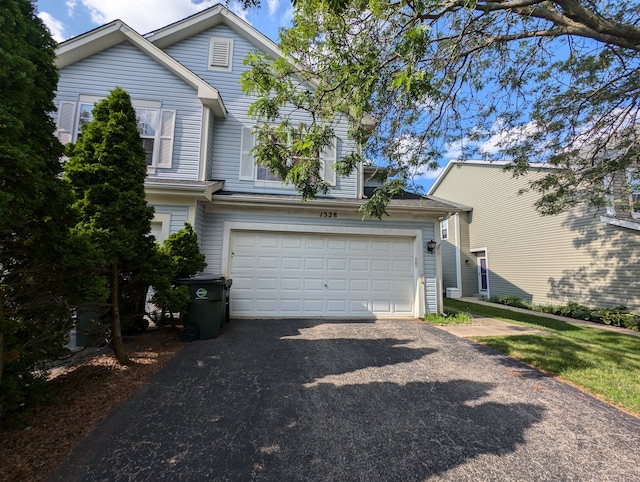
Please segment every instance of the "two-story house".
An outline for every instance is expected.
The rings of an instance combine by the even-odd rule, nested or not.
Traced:
[[[436,240],[439,218],[458,210],[455,206],[426,197],[408,197],[392,201],[387,210],[390,215],[381,220],[363,219],[360,208],[365,198],[363,166],[347,178],[336,178],[332,164],[357,147],[347,135],[347,124],[338,125],[334,147],[325,154],[324,177],[333,186],[327,195],[304,203],[294,189],[275,179],[269,171],[256,166],[251,154],[254,121],[246,113],[254,99],[242,94],[239,79],[245,68],[242,61],[249,52],[258,49],[274,58],[280,54],[276,45],[223,6],[218,5],[144,36],[117,20],[60,44],[57,52],[60,77],[56,98],[58,138],[64,143],[76,141],[82,123],[90,121],[92,106],[118,85],[129,93],[138,115],[140,133],[147,152],[148,177],[145,184],[148,202],[156,208],[152,231],[160,241],[189,221],[197,233],[208,265],[207,272],[232,277],[231,317],[418,317],[441,309],[441,284],[438,252],[429,241]]]
[[[470,207],[467,212],[454,213],[440,222],[440,232],[444,287],[464,296],[496,296],[513,295],[541,304],[563,304],[574,302],[594,307],[626,306],[631,310],[640,313],[640,279],[637,272],[640,259],[640,220],[633,202],[633,179],[611,182],[611,206],[599,212],[580,206],[557,216],[540,216],[534,205],[540,193],[530,191],[519,194],[530,182],[548,173],[551,168],[543,164],[535,165],[528,175],[515,178],[504,169],[505,162],[450,161],[430,190],[428,194]]]

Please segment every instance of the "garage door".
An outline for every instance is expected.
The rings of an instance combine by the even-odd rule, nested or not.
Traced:
[[[414,238],[337,235],[321,235],[309,233],[279,233],[232,231],[230,273],[233,280],[230,315],[238,317],[298,317],[302,316],[359,317],[409,317],[414,315],[415,287]]]

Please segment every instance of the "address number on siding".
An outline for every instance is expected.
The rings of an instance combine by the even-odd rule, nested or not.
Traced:
[[[331,212],[323,211],[321,212],[320,213],[320,217],[325,218],[336,218],[338,217],[338,213],[336,212]]]

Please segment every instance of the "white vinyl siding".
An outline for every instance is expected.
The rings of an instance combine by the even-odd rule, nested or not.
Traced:
[[[243,127],[251,129],[255,121],[246,114],[254,99],[241,92],[240,75],[248,68],[243,65],[243,60],[249,52],[255,50],[255,46],[224,25],[219,25],[206,31],[177,43],[166,48],[167,53],[220,91],[230,115],[225,119],[216,119],[215,136],[213,140],[213,158],[210,178],[225,180],[225,190],[240,192],[258,192],[268,194],[291,194],[291,188],[276,182],[258,185],[250,181],[254,179],[253,164],[249,175],[248,168],[240,168],[241,156],[240,150],[243,143]],[[208,52],[210,36],[233,38],[232,72],[221,72],[208,69],[201,53]],[[332,197],[356,198],[358,193],[357,188],[358,171],[354,171],[350,176],[338,178],[328,195]],[[335,129],[337,144],[336,160],[340,160],[345,155],[355,149],[355,143],[348,137],[348,125],[346,120],[340,122]],[[291,118],[292,122],[308,122],[301,113],[294,113]]]
[[[465,163],[452,167],[432,195],[473,207],[473,214],[461,215],[461,261],[463,297],[478,293],[476,256],[469,249],[487,247],[489,260],[489,285],[493,296],[514,295],[541,304],[564,304],[571,302],[602,307],[623,305],[640,313],[640,279],[637,275],[638,254],[640,250],[640,238],[632,231],[604,224],[583,206],[556,216],[542,216],[535,210],[534,203],[540,194],[529,191],[520,196],[519,191],[528,187],[529,182],[545,174],[532,171],[526,176],[514,178],[499,165]]]
[[[134,100],[146,102],[145,98],[161,101],[163,110],[174,112],[173,125],[174,136],[170,143],[167,136],[163,136],[162,145],[163,165],[167,165],[165,145],[172,144],[171,168],[162,168],[150,173],[150,177],[181,180],[198,180],[200,167],[203,107],[194,89],[165,68],[130,44],[124,43],[68,66],[61,70],[55,103],[61,111],[66,102],[80,102],[78,92],[98,98],[105,98],[117,85],[125,89]],[[77,123],[77,111],[74,119]]]

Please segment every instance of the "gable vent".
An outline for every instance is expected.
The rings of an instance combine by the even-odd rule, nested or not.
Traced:
[[[211,37],[210,41],[210,45],[209,68],[214,69],[229,70],[231,69],[232,47],[232,39],[228,38],[221,38]]]

